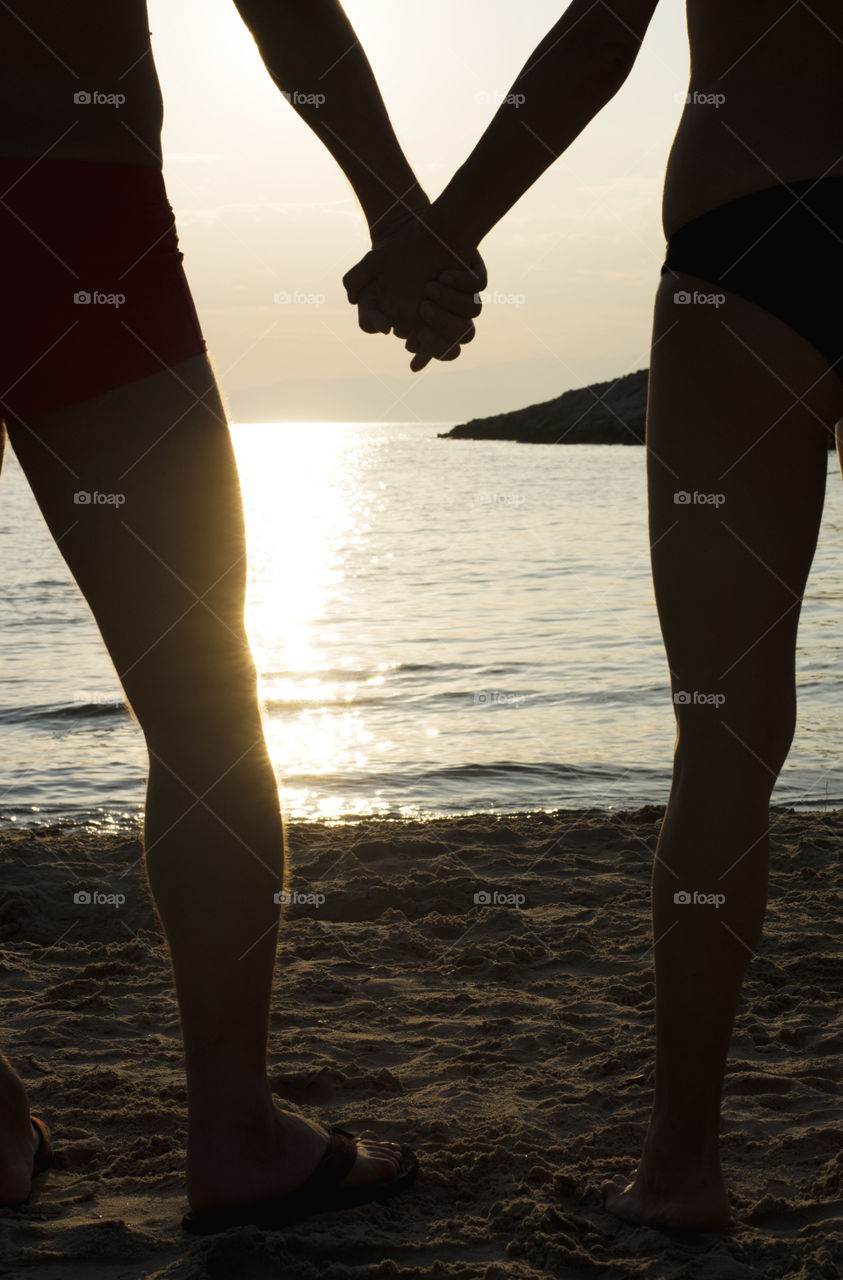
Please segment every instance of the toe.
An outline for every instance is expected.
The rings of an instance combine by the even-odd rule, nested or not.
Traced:
[[[358,1141],[365,1144],[367,1154],[380,1157],[400,1157],[400,1145],[389,1141],[381,1140],[373,1131],[365,1131],[358,1136]]]
[[[393,1151],[381,1144],[368,1144],[367,1149],[369,1155],[380,1163],[388,1165],[390,1169],[393,1173],[400,1164],[400,1154]]]
[[[366,1136],[371,1130],[357,1136],[357,1158],[346,1180],[349,1185],[356,1185],[390,1179],[395,1177],[401,1166],[400,1147],[397,1152],[390,1149],[394,1144],[381,1143]]]
[[[618,1174],[603,1182],[601,1188],[604,1209],[606,1207],[628,1188],[630,1184],[629,1179],[623,1175]]]

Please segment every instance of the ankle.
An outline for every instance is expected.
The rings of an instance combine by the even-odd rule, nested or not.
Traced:
[[[684,1126],[660,1117],[652,1119],[644,1141],[643,1160],[648,1167],[661,1170],[685,1181],[690,1180],[704,1182],[720,1177],[719,1143],[716,1129],[701,1127],[698,1122]]]
[[[188,1086],[188,1111],[191,1127],[195,1125],[211,1125],[216,1131],[221,1128],[256,1127],[267,1126],[274,1110],[270,1085],[265,1075],[257,1079],[252,1075],[235,1079],[228,1075],[221,1077],[210,1077],[206,1075],[199,1080],[190,1080]]]

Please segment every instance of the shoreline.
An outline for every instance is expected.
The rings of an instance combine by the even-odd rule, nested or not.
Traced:
[[[472,820],[492,823],[534,818],[542,820],[584,816],[608,819],[621,814],[657,811],[663,816],[667,801],[642,801],[633,807],[626,805],[611,806],[597,805],[567,806],[553,809],[543,808],[522,809],[441,811],[412,815],[355,812],[337,817],[283,817],[287,828],[318,829],[355,829],[373,824],[398,828],[411,825],[422,827],[438,823],[457,823]],[[115,820],[109,828],[95,826],[95,818],[85,813],[68,815],[60,819],[32,823],[9,818],[0,820],[0,842],[7,833],[28,832],[44,837],[68,836],[74,833],[99,838],[120,837],[124,840],[140,839],[144,815],[126,819],[121,826]],[[770,804],[770,815],[787,814],[821,817],[843,813],[843,803],[830,800],[819,807],[814,799],[784,804],[776,803]]]
[[[185,1102],[178,1021],[161,934],[147,891],[138,839],[69,830],[0,830],[0,852],[7,889],[0,911],[7,993],[4,1046],[54,1133],[58,1161],[24,1209],[0,1212],[4,1248],[23,1257],[29,1280],[54,1280],[83,1263],[86,1280],[190,1280],[226,1274],[273,1274],[284,1280],[449,1276],[462,1280],[536,1280],[544,1275],[666,1277],[699,1265],[709,1275],[785,1277],[843,1267],[841,1081],[843,1026],[839,1000],[840,860],[843,853],[843,813],[771,807],[770,899],[762,942],[747,974],[727,1073],[721,1151],[737,1225],[732,1232],[683,1243],[653,1229],[624,1227],[600,1208],[601,1178],[634,1171],[652,1100],[653,992],[649,905],[651,864],[664,805],[644,805],[634,810],[569,809],[543,813],[414,820],[368,819],[351,824],[287,823],[295,901],[285,911],[271,1018],[270,1063],[278,1103],[324,1121],[377,1130],[416,1148],[423,1170],[414,1191],[389,1205],[311,1220],[280,1236],[252,1230],[199,1243],[182,1237]],[[73,904],[80,887],[125,895],[121,907]],[[523,895],[523,902],[474,903],[476,892]]]

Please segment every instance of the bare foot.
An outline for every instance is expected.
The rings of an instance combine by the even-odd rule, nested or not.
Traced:
[[[6,1060],[0,1053],[0,1205],[9,1206],[22,1203],[30,1195],[33,1172],[33,1161],[39,1140],[31,1122],[26,1090],[22,1082]]]
[[[665,1173],[644,1173],[642,1165],[632,1183],[625,1175],[618,1175],[602,1184],[604,1208],[620,1219],[632,1223],[687,1230],[719,1230],[731,1225],[730,1209],[722,1179],[718,1174],[692,1185]]]
[[[272,1105],[272,1111],[252,1124],[222,1128],[218,1118],[203,1131],[192,1126],[188,1150],[187,1171],[188,1202],[193,1210],[205,1210],[236,1205],[287,1193],[303,1185],[318,1165],[328,1145],[329,1135],[319,1124]],[[358,1186],[394,1177],[401,1164],[400,1147],[395,1143],[379,1141],[374,1133],[367,1131],[358,1136],[358,1156],[341,1186]]]

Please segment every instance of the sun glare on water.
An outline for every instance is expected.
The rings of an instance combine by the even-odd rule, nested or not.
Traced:
[[[350,767],[365,768],[390,746],[367,730],[357,701],[366,688],[383,682],[383,674],[372,675],[372,654],[362,634],[358,655],[339,642],[336,624],[344,607],[352,602],[353,579],[377,558],[371,545],[372,517],[378,502],[379,482],[356,424],[247,424],[232,429],[244,500],[249,567],[246,624],[260,678],[267,741],[287,809],[293,814],[304,811],[327,818],[356,807],[354,798],[317,796],[305,785],[284,785],[287,774],[325,777]],[[371,812],[371,797],[360,798],[359,806]],[[374,665],[384,672],[391,664],[382,661]]]

